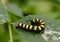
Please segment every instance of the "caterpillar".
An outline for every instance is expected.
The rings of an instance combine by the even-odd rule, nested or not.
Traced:
[[[38,19],[35,19],[31,20],[31,25],[29,25],[21,23],[16,23],[16,28],[19,28],[24,29],[28,31],[39,32],[40,32],[45,29],[45,25],[44,21]]]

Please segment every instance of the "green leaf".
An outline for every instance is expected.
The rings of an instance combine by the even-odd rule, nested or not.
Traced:
[[[3,5],[2,1],[0,0],[0,24],[3,23],[7,22],[8,16],[7,12]]]
[[[8,11],[8,13],[10,17],[12,23],[22,18],[22,17],[16,15]]]
[[[23,18],[22,19],[17,21],[17,22],[21,22],[26,24],[30,24],[30,21],[31,19],[37,19],[38,18],[38,19],[42,19],[43,21],[45,21],[46,24],[45,23],[46,27],[45,28],[46,29],[45,32],[41,36],[40,33],[39,34],[38,33],[36,34],[36,33],[28,32],[24,30],[21,30],[21,29],[15,29],[16,31],[20,36],[21,39],[20,40],[21,42],[40,42],[41,41],[41,42],[46,42],[46,41],[50,42],[49,41],[52,41],[52,42],[56,41],[59,42],[60,41],[60,39],[59,39],[60,36],[59,36],[60,34],[58,34],[58,31],[60,33],[60,24],[59,21],[56,20],[50,19],[48,17],[45,17],[46,16],[30,15]],[[55,37],[58,38],[55,40]],[[51,34],[51,32],[53,33]],[[54,34],[56,34],[54,35]],[[54,32],[55,32],[55,33]],[[47,38],[47,39],[46,39]],[[54,39],[53,38],[54,38]],[[58,40],[57,39],[58,39]],[[45,41],[46,40],[46,41]]]
[[[0,42],[8,42],[9,41],[9,37],[7,32],[5,32],[5,28],[4,23],[6,23],[8,19],[8,16],[6,8],[3,4],[2,0],[0,0]]]
[[[22,13],[21,9],[15,4],[11,4],[11,3],[7,5],[8,9],[8,11],[9,11],[15,15],[22,17],[23,16]]]

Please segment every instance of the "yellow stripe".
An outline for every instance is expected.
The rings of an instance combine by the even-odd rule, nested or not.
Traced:
[[[39,21],[42,22],[42,20]]]
[[[23,24],[23,29],[25,26],[25,24]]]
[[[34,30],[36,31],[37,30],[37,26],[34,26]]]
[[[39,30],[41,30],[41,28],[42,27],[38,26]]]
[[[46,26],[42,25],[40,26],[44,28]]]
[[[20,28],[22,25],[22,23],[19,23]]]
[[[35,22],[34,18],[33,21],[34,22]]]
[[[31,30],[32,29],[32,25],[30,25],[29,29]]]
[[[26,29],[28,29],[28,26],[30,25],[26,25]]]
[[[39,19],[36,20],[39,21]]]
[[[45,24],[45,22],[40,23],[43,24]]]

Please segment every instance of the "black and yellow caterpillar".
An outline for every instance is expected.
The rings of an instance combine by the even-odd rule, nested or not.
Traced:
[[[21,23],[16,23],[16,28],[20,28],[30,31],[36,32],[40,32],[45,29],[45,22],[41,20],[37,19],[32,19],[31,21],[31,25],[29,25]]]

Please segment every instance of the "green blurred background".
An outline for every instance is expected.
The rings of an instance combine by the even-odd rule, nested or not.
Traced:
[[[46,17],[60,21],[60,0],[6,0],[3,2],[2,4],[2,0],[0,0],[0,42],[9,42],[9,32],[7,22],[9,18],[8,17],[12,18],[11,19],[11,21],[12,23],[26,16],[31,15],[35,15],[46,16]],[[13,37],[14,42],[20,42],[20,40],[19,36],[16,32],[16,31],[13,30],[15,29],[12,29]],[[4,4],[3,6],[3,4],[5,1],[7,9],[6,11]],[[8,15],[9,13],[9,17]],[[12,28],[13,28],[13,27],[12,26]],[[16,39],[16,37],[17,37],[17,38]]]
[[[8,5],[12,5],[8,7],[9,8],[9,11],[13,12],[11,10],[11,7],[13,11],[14,6],[17,6],[15,8],[17,8],[17,7],[20,8],[23,15],[26,16],[30,14],[30,15],[33,15],[34,14],[34,15],[41,15],[41,16],[46,16],[50,18],[59,19],[60,15],[59,15],[60,14],[60,0],[9,0],[9,2],[8,2],[9,4]],[[15,5],[13,6],[13,5]],[[15,10],[16,10],[16,9]],[[18,10],[18,9],[17,10]]]

